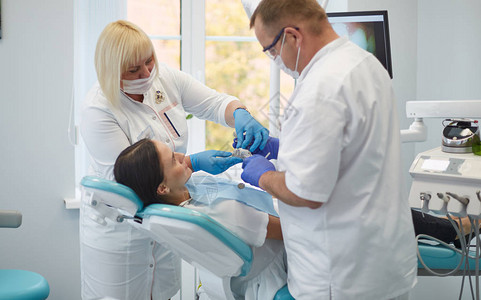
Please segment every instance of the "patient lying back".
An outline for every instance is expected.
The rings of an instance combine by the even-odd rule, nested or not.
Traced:
[[[233,195],[233,199],[226,199],[224,194],[222,200],[232,200],[230,204],[223,204],[215,196],[219,194],[215,191],[209,191],[212,196],[208,201],[199,202],[200,195],[191,195],[189,189],[194,192],[197,185],[202,185],[205,180],[191,180],[192,170],[184,154],[172,152],[168,146],[158,140],[143,139],[125,149],[118,157],[114,166],[114,174],[116,181],[129,187],[135,192],[146,206],[155,203],[178,205],[202,211],[215,219],[219,219],[218,222],[229,228],[234,223],[252,223],[258,214],[264,219],[255,230],[265,227],[265,238],[282,240],[282,234],[279,219],[274,216],[260,212],[244,205],[236,203],[238,195]],[[252,197],[251,189],[247,188],[240,191],[245,198]],[[225,206],[233,206],[231,211]],[[219,211],[213,209],[218,206]],[[192,196],[198,196],[194,200]]]
[[[209,216],[224,226],[248,244],[254,248],[254,259],[251,272],[245,277],[233,280],[232,286],[236,293],[248,299],[272,299],[276,291],[286,283],[287,275],[285,253],[282,242],[273,240],[282,240],[279,218],[240,202],[238,198],[253,198],[260,191],[246,188],[233,193],[231,197],[223,191],[212,189],[212,180],[216,179],[210,175],[207,179],[200,176],[193,176],[189,161],[183,153],[174,153],[167,145],[155,140],[143,139],[125,149],[116,160],[114,167],[114,174],[116,181],[129,187],[136,193],[146,206],[155,203],[167,204],[181,206],[201,212]],[[208,194],[205,188],[208,182]]]

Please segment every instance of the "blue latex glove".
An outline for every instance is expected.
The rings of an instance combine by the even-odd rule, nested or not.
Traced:
[[[194,172],[201,170],[209,173],[213,175],[219,174],[225,171],[232,166],[238,163],[242,162],[242,159],[235,157],[231,157],[232,153],[223,151],[211,150],[205,151],[190,155],[192,166]]]
[[[279,138],[269,137],[264,148],[262,150],[259,148],[253,152],[251,153],[254,154],[259,154],[265,157],[267,156],[267,159],[277,159],[278,155],[279,147]],[[233,147],[236,148],[237,142],[237,138],[234,138]]]
[[[262,175],[266,172],[271,171],[276,171],[275,166],[267,159],[261,155],[257,154],[244,159],[242,167],[243,168],[243,172],[241,175],[242,180],[255,186],[259,187],[259,180]]]
[[[237,144],[235,148],[239,148],[240,147],[246,149],[250,145],[251,145],[249,149],[252,152],[258,148],[263,149],[266,143],[269,136],[269,131],[265,128],[256,120],[244,109],[237,109],[234,111],[235,127],[238,140]]]

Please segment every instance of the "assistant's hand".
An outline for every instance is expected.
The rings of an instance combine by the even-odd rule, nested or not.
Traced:
[[[235,157],[231,157],[232,153],[223,151],[211,150],[207,150],[205,151],[190,155],[192,166],[194,172],[201,170],[209,173],[213,175],[219,174],[225,171],[232,166],[238,163],[242,162],[242,159]]]
[[[239,148],[240,147],[246,149],[250,145],[251,145],[249,149],[252,152],[258,148],[263,149],[266,143],[269,136],[269,131],[265,128],[256,120],[244,109],[237,109],[234,111],[235,127],[238,140],[237,144],[235,148]]]
[[[242,167],[243,168],[243,172],[241,175],[242,180],[255,186],[259,187],[259,180],[262,175],[266,172],[271,171],[276,171],[275,166],[267,159],[261,155],[257,154],[244,159]]]

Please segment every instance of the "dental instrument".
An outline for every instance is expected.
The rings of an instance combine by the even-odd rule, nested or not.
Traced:
[[[252,156],[252,154],[249,150],[241,148],[237,148],[232,151],[232,155],[233,157],[237,157],[243,159],[247,158],[248,157]]]

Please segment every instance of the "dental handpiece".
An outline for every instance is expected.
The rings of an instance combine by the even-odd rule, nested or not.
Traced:
[[[446,192],[446,194],[452,197],[460,202],[464,205],[465,205],[465,206],[469,204],[469,198],[465,197],[462,197],[456,194],[450,192]]]
[[[425,201],[429,201],[431,199],[431,195],[429,193],[425,193],[423,192],[421,193],[420,194],[420,200]]]
[[[232,151],[232,155],[233,157],[237,157],[243,159],[247,158],[248,157],[252,156],[252,154],[249,150],[241,148],[237,148]]]
[[[449,196],[445,195],[442,193],[437,193],[438,198],[439,198],[445,202],[445,203],[449,202],[450,198]]]

